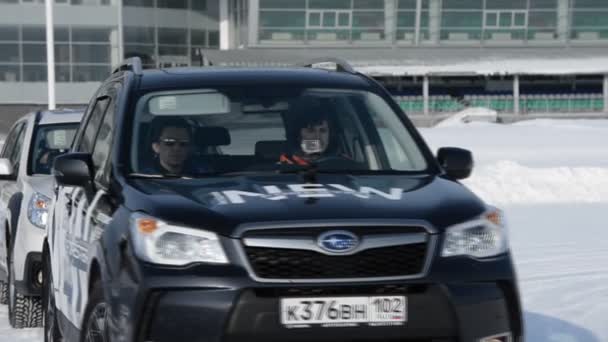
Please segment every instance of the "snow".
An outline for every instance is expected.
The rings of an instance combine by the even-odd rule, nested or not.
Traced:
[[[42,329],[30,329],[16,330],[11,328],[8,321],[8,308],[5,304],[0,307],[0,342],[40,342],[44,341],[44,335]]]
[[[506,125],[473,122],[465,124],[456,120],[452,125],[421,130],[433,150],[443,146],[456,146],[471,149],[476,160],[476,166],[471,178],[463,182],[486,201],[504,209],[508,221],[512,249],[518,274],[524,309],[527,341],[568,342],[593,342],[608,341],[608,226],[604,220],[608,207],[608,121],[596,120],[535,120]]]
[[[356,71],[375,76],[397,76],[452,75],[516,75],[557,75],[580,74],[603,74],[608,73],[608,58],[604,57],[572,58],[506,58],[495,57],[491,58],[481,58],[446,64],[437,59],[429,59],[428,63],[423,62],[407,65],[381,65],[359,66],[355,67]]]
[[[491,122],[496,122],[498,117],[496,111],[491,109],[480,107],[470,107],[452,115],[436,124],[434,127],[438,128],[456,126],[471,122],[484,122],[482,121]]]
[[[608,341],[608,225],[604,219],[608,210],[608,120],[534,120],[505,125],[483,122],[463,123],[462,116],[439,127],[420,130],[433,150],[443,146],[456,146],[471,149],[477,162],[472,177],[463,182],[489,203],[500,207],[506,212],[513,255],[517,269],[525,314],[527,342],[595,342]],[[41,329],[16,331],[8,327],[6,307],[0,307],[0,342],[43,341]]]

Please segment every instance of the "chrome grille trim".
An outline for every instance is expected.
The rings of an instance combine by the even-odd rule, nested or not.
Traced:
[[[333,283],[389,281],[415,279],[423,278],[427,275],[437,248],[438,240],[437,230],[425,221],[415,220],[359,220],[355,221],[345,220],[330,220],[328,221],[300,221],[248,224],[237,228],[236,236],[241,237],[248,231],[257,231],[268,230],[269,238],[231,239],[232,247],[236,252],[241,264],[245,267],[251,278],[257,282],[266,283]],[[424,234],[427,247],[424,264],[421,273],[403,276],[352,278],[292,279],[280,279],[262,278],[257,276],[245,252],[245,241],[252,243],[260,243],[264,242],[285,244],[284,239],[272,238],[272,229],[297,228],[326,227],[329,229],[349,227],[367,227],[365,226],[402,227],[423,227],[429,234]],[[406,235],[411,235],[411,242],[420,238],[420,233],[398,233],[394,234],[381,234],[382,239],[377,241],[387,242],[387,236],[396,236],[400,238]],[[305,247],[309,243],[300,241],[296,244]],[[259,246],[263,247],[280,248],[276,246]],[[295,249],[292,245],[284,248]],[[315,239],[309,239],[314,243]],[[362,240],[367,238],[363,235]],[[381,247],[391,247],[389,246],[377,246]],[[311,250],[309,247],[304,250]],[[347,256],[349,254],[341,254]]]
[[[316,241],[316,237],[302,238],[294,238],[284,237],[274,238],[270,236],[268,237],[244,238],[243,243],[245,246],[254,247],[301,250],[314,251],[322,254],[346,256],[355,254],[362,251],[377,248],[423,243],[428,242],[427,239],[428,234],[422,233],[406,233],[402,234],[365,235],[360,236],[361,241],[358,247],[351,251],[343,253],[332,253],[320,247]]]

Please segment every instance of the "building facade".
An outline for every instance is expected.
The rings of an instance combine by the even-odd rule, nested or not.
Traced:
[[[57,102],[61,104],[85,103],[99,83],[124,57],[141,56],[146,66],[157,67],[199,65],[202,58],[200,51],[210,50],[265,49],[385,49],[405,55],[413,50],[434,48],[449,56],[450,49],[519,48],[561,48],[608,47],[608,1],[604,0],[206,0],[54,0]],[[46,104],[46,78],[45,11],[44,0],[0,0],[0,104]]]
[[[190,65],[193,52],[200,48],[219,49],[219,1],[189,0],[54,0],[54,25],[57,103],[63,104],[86,103],[99,84],[124,57],[141,56],[147,66]],[[47,83],[45,13],[44,0],[0,0],[0,104],[43,104],[47,102]]]
[[[595,45],[608,42],[608,1],[602,0],[250,0],[249,5],[249,46],[300,46],[304,45],[313,46],[323,45],[412,47],[421,46],[533,46]]]

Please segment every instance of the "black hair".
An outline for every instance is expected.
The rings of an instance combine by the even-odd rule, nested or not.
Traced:
[[[336,146],[336,140],[338,131],[334,119],[333,108],[329,102],[322,103],[320,99],[303,97],[298,99],[291,104],[286,118],[287,124],[286,129],[288,144],[291,151],[300,151],[300,133],[302,128],[319,125],[326,121],[329,127],[329,140],[328,150],[333,150]]]
[[[318,99],[306,98],[301,98],[291,104],[288,115],[288,129],[291,136],[299,137],[299,131],[303,128],[321,124],[323,121],[327,121],[331,125],[331,117],[328,112],[329,108],[321,104]]]
[[[185,129],[188,133],[191,138],[193,134],[192,131],[192,127],[185,119],[178,117],[157,117],[152,121],[151,126],[153,141],[158,142],[162,133],[166,128],[170,127],[177,128],[181,128]]]

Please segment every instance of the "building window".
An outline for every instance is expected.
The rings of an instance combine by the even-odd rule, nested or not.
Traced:
[[[196,10],[194,11],[206,12],[207,10],[207,1],[205,0],[191,0],[191,9]]]
[[[20,61],[19,45],[16,41],[15,43],[0,43],[0,62],[12,62],[19,63]]]
[[[260,0],[260,16],[259,39],[263,42],[302,42],[319,43],[369,41],[383,41],[385,37],[385,0],[312,0],[304,1],[294,0],[290,1],[284,0]]]
[[[511,28],[516,29],[525,28],[527,25],[527,11],[485,11],[485,28],[498,28],[507,29]]]
[[[306,8],[306,0],[260,0],[260,8],[265,9],[288,9],[295,8],[299,9]]]
[[[415,40],[417,5],[417,0],[399,0],[397,10],[397,22],[396,41],[401,42],[414,43]],[[422,0],[421,6],[420,40],[429,40],[429,30],[428,26],[429,18],[429,0]]]
[[[28,82],[45,82],[47,79],[47,65],[23,65],[23,81]]]
[[[604,0],[572,0],[573,5],[574,9],[599,9],[608,10],[608,3]]]
[[[18,65],[13,65],[1,64],[1,61],[0,63],[0,81],[3,82],[19,82],[20,80],[20,69]]]
[[[154,0],[123,0],[123,6],[140,7],[154,7]]]
[[[442,41],[451,42],[457,42],[478,41],[482,38],[484,14],[483,11],[483,0],[443,0],[441,10],[441,22],[440,37]]]
[[[528,0],[486,0],[486,9],[490,10],[494,9],[499,10],[516,9],[520,9],[524,10],[528,8]]]
[[[308,21],[306,26],[308,29],[331,28],[349,28],[351,25],[351,19],[352,13],[349,11],[308,11],[307,15]]]
[[[570,38],[575,41],[591,41],[608,39],[608,2],[601,0],[574,0],[571,2],[572,20],[572,24]]]
[[[187,0],[157,0],[157,7],[160,8],[183,9],[187,9],[188,5]]]

